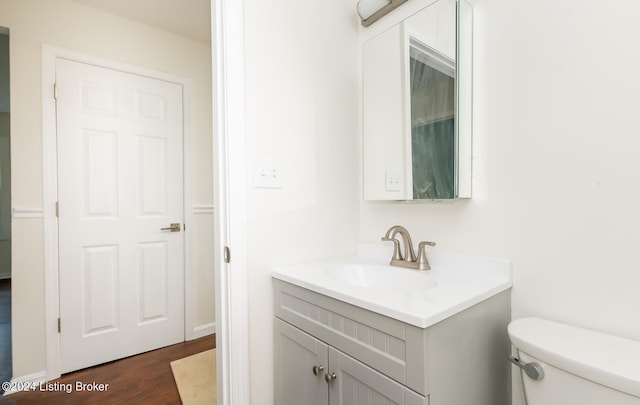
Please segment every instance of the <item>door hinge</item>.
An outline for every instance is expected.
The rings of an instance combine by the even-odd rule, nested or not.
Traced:
[[[55,206],[55,211],[56,217],[60,218],[59,217],[60,209],[59,210],[60,206],[58,201],[56,201]]]
[[[61,331],[61,319],[59,318],[57,319],[57,323],[58,333],[62,332]]]
[[[227,245],[226,247],[225,245],[223,255],[225,263],[230,263],[231,253],[230,254],[230,249]]]
[[[54,83],[53,88],[53,96],[56,101],[58,97],[58,94],[57,83]]]

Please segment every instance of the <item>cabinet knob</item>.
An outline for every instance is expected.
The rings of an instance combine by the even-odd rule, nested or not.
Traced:
[[[312,370],[314,375],[316,376],[320,375],[320,374],[324,369],[325,368],[321,365],[317,366],[313,366]]]
[[[327,384],[329,384],[333,382],[337,377],[335,373],[327,374],[329,373],[325,374],[325,380]]]

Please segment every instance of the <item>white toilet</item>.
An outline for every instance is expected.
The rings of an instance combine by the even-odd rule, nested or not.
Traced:
[[[609,335],[537,318],[522,318],[509,323],[508,331],[511,341],[517,350],[517,358],[510,359],[521,368],[521,372],[527,405],[640,405],[640,342]]]

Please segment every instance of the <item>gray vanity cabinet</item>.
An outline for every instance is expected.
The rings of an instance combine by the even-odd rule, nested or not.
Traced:
[[[287,405],[307,404],[312,405],[327,405],[328,398],[327,387],[324,377],[328,364],[328,346],[320,341],[292,326],[276,318],[274,326],[275,330],[275,394],[276,404]],[[316,371],[314,376],[314,366]]]
[[[509,403],[508,387],[510,376],[506,359],[511,350],[506,329],[510,318],[510,290],[503,291],[426,328],[422,328],[394,319],[275,278],[274,282],[275,378],[275,405],[363,405],[386,404],[411,405],[505,405]],[[335,375],[328,383],[324,378]],[[314,366],[319,368],[314,376]]]
[[[335,372],[336,378],[329,386],[329,405],[366,405],[387,404],[410,405],[428,405],[428,399],[414,392],[341,352],[331,347],[329,347],[329,358],[330,372]]]
[[[280,405],[372,405],[376,404],[427,405],[426,399],[360,362],[281,320],[276,318],[275,323],[276,342],[275,355],[275,404]]]

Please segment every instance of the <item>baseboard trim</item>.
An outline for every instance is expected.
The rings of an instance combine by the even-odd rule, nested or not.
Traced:
[[[46,382],[46,371],[44,370],[39,372],[23,376],[17,378],[13,378],[9,384],[12,386],[10,390],[6,390],[3,396],[7,396],[15,393],[30,390],[35,390],[39,388],[40,384]],[[22,388],[24,389],[17,389]]]
[[[217,323],[213,322],[211,323],[205,324],[194,327],[192,331],[192,335],[191,339],[195,339],[210,335],[216,333],[216,324]]]

